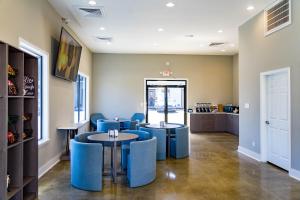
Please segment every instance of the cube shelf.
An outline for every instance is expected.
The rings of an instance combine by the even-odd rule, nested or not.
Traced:
[[[0,41],[0,160],[0,200],[27,200],[36,199],[38,194],[38,162],[37,115],[37,103],[38,63],[38,59],[18,49]],[[27,81],[33,82],[34,87],[29,94],[24,94],[24,87],[29,86],[23,83]],[[9,93],[9,79],[17,89],[15,93]],[[11,145],[8,141],[7,136],[9,130],[16,136],[10,137]],[[9,190],[7,190],[7,175],[10,176]],[[13,68],[14,73],[8,74],[9,65]],[[13,86],[10,91],[15,91]]]

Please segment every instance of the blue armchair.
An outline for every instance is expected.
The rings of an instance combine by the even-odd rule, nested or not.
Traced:
[[[127,176],[130,188],[131,187],[137,187],[145,185],[150,183],[155,180],[156,176],[156,146],[157,140],[154,136],[153,138],[148,140],[131,142],[130,145],[130,152],[128,156],[128,167]]]
[[[150,123],[138,123],[137,125],[136,123],[136,128],[138,131],[140,127],[146,128],[145,127],[146,125],[150,125]]]
[[[95,114],[91,114],[90,119],[90,124],[92,129],[95,130],[96,130],[97,126],[97,120],[107,120],[107,118],[101,113],[93,113]]]
[[[157,151],[157,157],[156,155],[157,160],[166,160],[166,130],[164,129],[156,129],[140,127],[139,130],[149,132],[151,136],[152,137],[156,137],[157,139],[157,148],[156,153]]]
[[[137,127],[137,124],[141,123],[145,120],[145,116],[144,113],[136,113],[131,117],[130,121],[128,121],[124,122],[124,130],[128,129],[131,130],[135,130],[137,129],[136,125]]]
[[[120,131],[120,122],[112,121],[99,121],[98,119],[97,124],[97,131],[99,132],[103,132],[107,133],[109,129],[110,130],[111,128],[111,130],[115,130],[116,129]]]
[[[176,159],[188,157],[189,155],[189,129],[186,125],[185,127],[175,129],[175,138],[171,138],[171,147],[170,145],[171,151],[171,156],[176,158]]]
[[[145,120],[145,116],[144,113],[134,113],[132,117],[131,116],[131,121],[139,121],[139,123],[141,123]]]
[[[121,148],[121,165],[123,170],[126,170],[127,168],[127,160],[129,152],[130,144],[132,141],[130,142],[123,142]],[[141,141],[151,139],[151,137],[150,133],[144,131],[134,130],[124,130],[126,131],[122,131],[122,133],[130,133],[138,135],[140,137],[136,140]]]
[[[102,144],[98,143],[86,143],[78,141],[77,142],[76,138],[71,140],[71,184],[75,187],[79,189],[91,191],[102,191],[102,166],[103,160],[102,155],[103,149]]]

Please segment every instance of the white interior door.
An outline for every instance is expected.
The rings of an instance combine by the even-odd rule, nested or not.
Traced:
[[[289,139],[290,138],[289,123],[289,77],[287,72],[282,72],[267,76],[267,119],[266,123],[267,127],[267,147],[267,157],[268,161],[284,169],[289,170],[289,150],[290,146]]]

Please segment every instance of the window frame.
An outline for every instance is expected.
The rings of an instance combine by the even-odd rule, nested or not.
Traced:
[[[89,89],[89,76],[79,71],[78,74],[78,76],[85,78],[85,110],[85,119],[81,120],[80,119],[80,112],[78,112],[78,117],[77,115],[78,122],[75,121],[75,104],[73,105],[74,119],[74,123],[76,124],[80,124],[85,123],[89,121]],[[77,91],[81,88],[79,88],[79,84],[77,84],[77,79],[76,77],[76,82],[74,82],[74,97],[75,99],[75,88]],[[79,109],[79,100],[77,100],[77,106]],[[72,101],[75,102],[74,100]]]
[[[41,59],[41,81],[42,79],[41,88],[41,125],[41,137],[38,141],[39,147],[45,144],[46,144],[50,141],[49,132],[49,56],[48,52],[47,52],[32,44],[22,38],[19,38],[19,45],[20,49],[27,53],[33,55],[31,56],[40,57]]]

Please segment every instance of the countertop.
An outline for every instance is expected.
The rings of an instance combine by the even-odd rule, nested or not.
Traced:
[[[235,113],[221,112],[194,112],[189,114],[223,114],[234,115],[238,116],[240,115]]]

